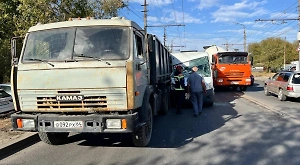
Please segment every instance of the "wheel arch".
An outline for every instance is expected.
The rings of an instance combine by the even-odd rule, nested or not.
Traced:
[[[142,106],[139,108],[138,109],[139,119],[142,123],[146,118],[147,112],[146,114],[147,109],[146,109],[148,105],[149,102],[152,109],[152,114],[153,112],[153,100],[154,88],[150,85],[151,86],[147,86],[144,93]]]

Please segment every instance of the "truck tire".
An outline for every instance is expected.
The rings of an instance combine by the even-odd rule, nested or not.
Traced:
[[[63,143],[67,138],[69,134],[70,133],[61,133],[45,132],[39,132],[38,134],[41,140],[46,143],[52,145],[58,145]]]
[[[169,102],[170,98],[170,94],[169,90],[170,91],[168,87],[167,86],[164,90],[163,88],[162,98],[160,110],[160,113],[164,114],[164,115],[168,113],[169,109],[169,105],[170,101]]]
[[[132,133],[132,141],[134,145],[134,146],[139,147],[144,147],[148,145],[151,139],[153,123],[153,119],[152,110],[150,103],[148,103],[147,108],[147,115],[145,120],[146,124],[139,129],[135,130],[136,131]]]

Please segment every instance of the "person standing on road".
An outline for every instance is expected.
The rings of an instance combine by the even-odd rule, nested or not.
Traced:
[[[206,93],[206,87],[205,82],[202,76],[201,76],[197,73],[198,69],[198,67],[193,65],[192,70],[193,71],[188,78],[188,87],[187,91],[191,98],[191,100],[193,107],[194,113],[194,117],[196,117],[202,113],[203,99],[203,93]]]
[[[176,70],[174,75],[175,87],[175,94],[176,110],[176,114],[182,114],[181,108],[184,100],[185,94],[185,92],[184,77],[182,73],[183,71],[183,67],[179,65],[177,67],[176,65]]]

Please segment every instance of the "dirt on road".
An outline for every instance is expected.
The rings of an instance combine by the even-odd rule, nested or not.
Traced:
[[[17,139],[22,136],[25,132],[19,131],[13,131],[12,128],[11,119],[9,118],[0,118],[0,145],[7,143],[12,140]]]

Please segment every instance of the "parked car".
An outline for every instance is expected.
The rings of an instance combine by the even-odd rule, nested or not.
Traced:
[[[11,95],[11,85],[9,84],[0,84],[0,89],[2,89],[7,93],[10,95]]]
[[[300,98],[300,71],[279,71],[272,77],[265,81],[264,90],[264,92],[266,96],[270,95],[270,93],[277,95],[278,99],[281,101],[283,101],[287,99],[287,97],[298,98]]]
[[[12,97],[2,89],[0,89],[0,113],[2,113],[14,110],[14,107]]]

